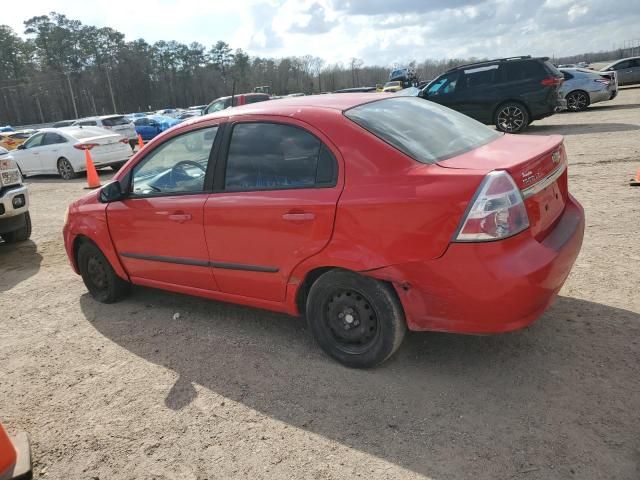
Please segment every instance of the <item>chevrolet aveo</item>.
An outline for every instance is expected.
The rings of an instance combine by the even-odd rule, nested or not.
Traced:
[[[345,94],[333,96],[301,97],[255,104],[200,117],[165,132],[142,149],[116,174],[115,181],[71,204],[63,231],[69,260],[96,301],[113,302],[126,295],[131,283],[298,315],[305,315],[315,339],[327,354],[350,367],[369,367],[385,361],[399,347],[406,330],[484,334],[510,331],[528,326],[546,310],[563,284],[579,252],[584,232],[584,211],[568,191],[566,154],[561,136],[514,136],[501,134],[455,111],[418,98],[363,94]]]

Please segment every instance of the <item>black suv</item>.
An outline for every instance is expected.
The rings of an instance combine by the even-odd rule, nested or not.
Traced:
[[[420,91],[419,96],[461,112],[485,124],[495,124],[498,130],[509,133],[518,133],[525,129],[531,122],[551,115],[558,109],[566,106],[566,101],[559,95],[559,88],[563,81],[563,74],[545,57],[535,58],[523,56],[481,62],[460,66],[450,70],[435,79]]]

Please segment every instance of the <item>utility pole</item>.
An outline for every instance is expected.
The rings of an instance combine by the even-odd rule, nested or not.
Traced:
[[[109,90],[113,108],[113,114],[117,113],[117,110],[113,91],[110,77],[108,68],[105,69],[108,83]]]
[[[66,78],[67,76],[67,81],[70,92],[71,97],[74,110],[75,117],[77,120],[78,116],[78,112],[74,95],[71,82],[70,79],[70,74],[69,72],[65,72]]]
[[[41,107],[40,98],[39,100],[39,95],[38,93],[34,95],[35,97],[39,113],[41,122],[43,125],[45,122],[43,112]]]

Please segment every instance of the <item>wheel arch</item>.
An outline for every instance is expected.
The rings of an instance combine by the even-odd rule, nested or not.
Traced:
[[[529,117],[529,124],[532,120],[532,114],[530,109],[526,103],[522,99],[516,98],[510,98],[499,102],[494,109],[493,113],[492,118],[495,121],[496,116],[500,107],[508,103],[516,103],[524,107]]]

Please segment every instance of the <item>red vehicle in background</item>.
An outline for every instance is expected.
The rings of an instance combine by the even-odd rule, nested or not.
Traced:
[[[385,361],[398,347],[407,329],[482,334],[503,332],[526,327],[546,310],[565,281],[581,247],[584,227],[583,209],[568,191],[566,150],[561,136],[517,136],[501,134],[455,111],[418,98],[363,94],[345,94],[292,98],[256,104],[199,118],[160,134],[117,173],[115,181],[71,204],[64,228],[66,250],[74,268],[96,300],[110,303],[122,298],[132,283],[298,315],[305,315],[315,338],[327,354],[350,367],[369,367]]]
[[[239,94],[231,96],[221,97],[213,101],[202,110],[203,115],[214,113],[234,106],[240,106],[270,100],[270,96],[265,93],[247,93],[245,94]]]

